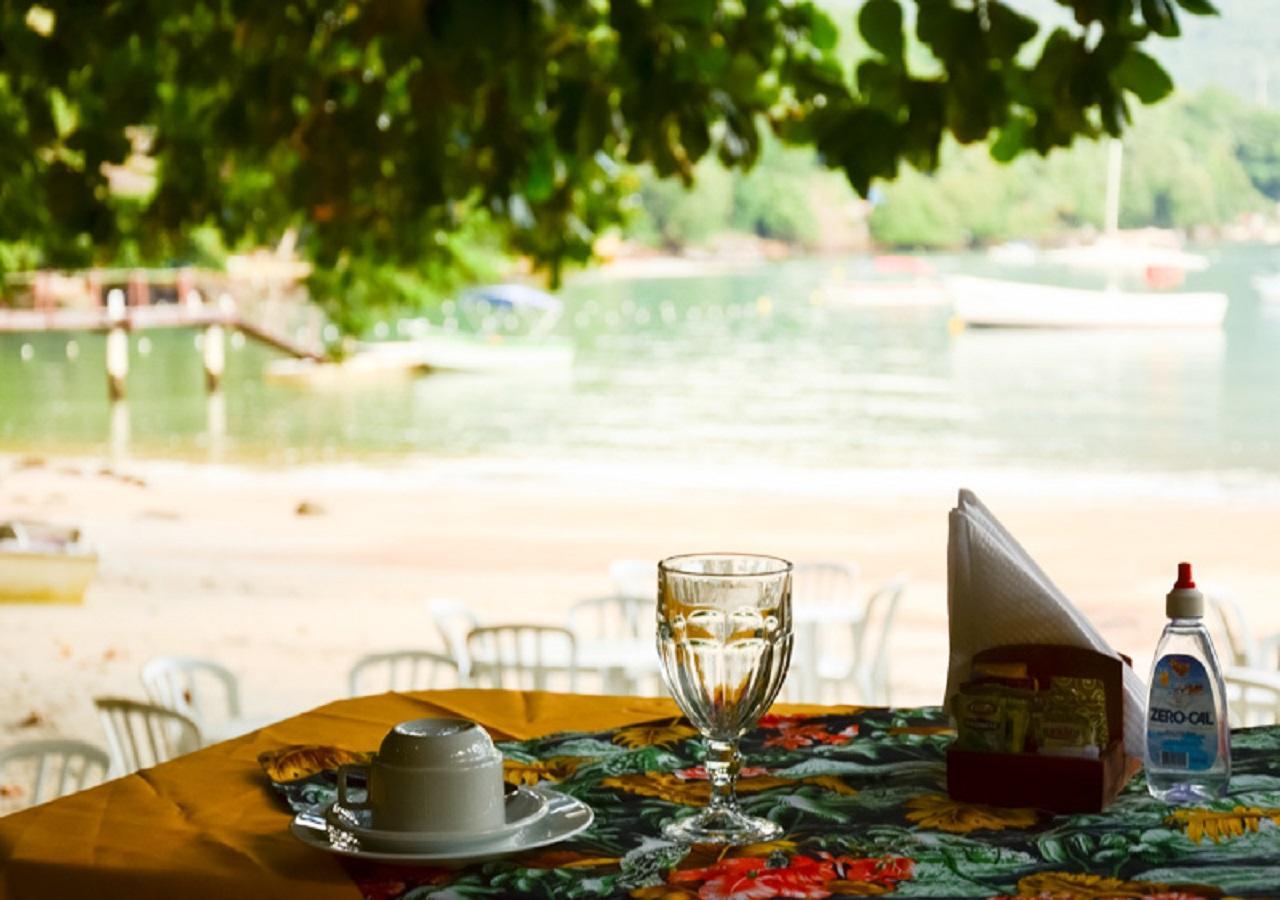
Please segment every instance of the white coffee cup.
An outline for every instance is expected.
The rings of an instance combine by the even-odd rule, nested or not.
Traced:
[[[338,771],[338,805],[349,810],[367,809],[371,812],[372,827],[378,829],[464,835],[495,830],[506,824],[502,756],[487,732],[474,721],[450,718],[425,718],[400,723],[387,734],[373,760],[367,765],[342,765]],[[361,804],[350,799],[347,780],[351,772],[363,772],[367,786],[367,799]]]

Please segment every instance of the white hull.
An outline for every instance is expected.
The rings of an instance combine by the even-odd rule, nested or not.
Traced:
[[[417,346],[420,365],[429,371],[482,372],[522,371],[552,371],[569,369],[573,361],[573,347],[568,342],[555,339],[532,339],[494,335],[486,337],[456,334],[434,334],[413,342]]]
[[[80,603],[96,572],[98,557],[91,553],[69,553],[26,551],[0,551],[0,602],[47,603]]]
[[[539,371],[563,371],[572,365],[574,348],[568,343],[553,339],[506,338],[439,333],[412,340],[369,344],[347,359],[337,363],[318,363],[307,360],[279,360],[267,365],[265,375],[268,381],[314,386],[336,385],[373,380],[404,378],[432,371],[470,372]]]
[[[1252,280],[1252,284],[1264,302],[1271,304],[1280,304],[1280,274],[1256,275]]]
[[[1220,328],[1225,317],[1228,297],[1220,293],[1135,293],[1112,290],[1090,290],[967,277],[954,277],[947,282],[957,320],[965,326],[974,327],[1087,329],[1092,328],[1128,329],[1171,328]]]
[[[1178,270],[1184,272],[1198,272],[1208,268],[1209,262],[1205,256],[1186,252],[1174,246],[1155,246],[1132,240],[1114,240],[1103,237],[1094,243],[1043,251],[1042,257],[1045,262],[1085,269],[1121,272],[1140,272],[1155,268]]]

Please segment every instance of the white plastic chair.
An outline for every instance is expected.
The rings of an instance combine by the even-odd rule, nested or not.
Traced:
[[[246,717],[242,714],[238,681],[228,668],[212,660],[187,657],[160,657],[150,660],[142,669],[141,678],[147,696],[155,704],[186,716],[197,724],[205,741],[211,744],[241,735],[269,723],[272,717],[262,715]]]
[[[164,762],[199,748],[202,742],[198,725],[188,717],[163,707],[122,698],[106,697],[93,700],[107,736],[112,775],[123,775]]]
[[[1228,716],[1233,727],[1245,727],[1263,725],[1272,725],[1280,723],[1280,673],[1240,667],[1227,667],[1223,674],[1227,694]]]
[[[804,562],[795,564],[792,573],[793,647],[790,669],[778,699],[791,702],[819,702],[822,694],[822,676],[838,672],[851,672],[855,664],[865,622],[865,603],[857,593],[858,567],[853,563],[830,562]]]
[[[655,600],[619,594],[581,600],[571,606],[568,615],[569,628],[579,640],[629,640],[652,639],[656,633]]]
[[[571,692],[576,689],[576,641],[572,631],[552,626],[511,624],[473,629],[467,636],[467,651],[471,664],[471,679],[478,686],[522,690],[547,690],[553,681],[567,684],[566,689]]]
[[[428,601],[428,609],[447,653],[452,656],[457,666],[460,682],[464,684],[469,680],[471,667],[467,646],[467,638],[470,632],[479,626],[478,619],[467,605],[459,601],[448,599],[433,599]]]
[[[145,664],[141,671],[142,684],[150,700],[157,705],[181,714],[200,724],[239,717],[241,713],[238,680],[228,668],[212,660],[188,657],[165,656],[152,659]]]
[[[900,575],[883,584],[868,598],[852,661],[842,666],[819,665],[819,684],[823,702],[849,702],[850,698],[840,695],[843,690],[851,685],[856,692],[857,701],[862,703],[888,705],[890,701],[889,668],[889,645],[898,608],[908,580]]]
[[[21,792],[15,799],[22,806],[31,806],[73,793],[103,781],[110,766],[110,759],[107,753],[95,745],[83,741],[67,739],[53,739],[27,742],[0,749],[0,784],[17,786]]]
[[[639,559],[620,559],[612,562],[609,569],[609,575],[616,593],[620,596],[640,600],[645,600],[652,604],[656,604],[657,594],[657,562]]]
[[[1214,642],[1224,666],[1251,667],[1255,662],[1254,639],[1248,622],[1242,610],[1230,595],[1222,590],[1205,586],[1204,594],[1207,608],[1206,625],[1219,639]]]
[[[652,598],[612,595],[579,601],[569,609],[568,625],[578,643],[580,672],[589,668],[599,673],[601,689],[610,694],[661,694],[663,690],[660,673],[656,665],[656,633],[655,602]],[[644,647],[644,664],[636,664],[636,649]]]
[[[857,564],[829,562],[801,562],[794,565],[792,573],[792,594],[793,608],[801,603],[814,606],[860,605],[856,595],[858,569]]]
[[[451,656],[427,651],[406,650],[370,654],[359,659],[348,673],[348,694],[353,697],[375,692],[390,691],[429,690],[447,684],[456,685],[458,680],[458,666]]]

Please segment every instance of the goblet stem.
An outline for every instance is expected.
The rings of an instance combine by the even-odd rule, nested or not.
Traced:
[[[706,766],[711,788],[709,810],[716,812],[737,810],[736,783],[741,765],[741,759],[737,740],[723,740],[706,737],[707,752]]]

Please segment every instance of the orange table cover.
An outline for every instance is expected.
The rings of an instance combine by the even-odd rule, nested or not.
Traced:
[[[679,714],[672,700],[462,689],[419,693],[391,693],[338,701],[240,737],[59,800],[0,818],[0,900],[42,900],[59,897],[126,898],[130,900],[242,900],[304,896],[316,900],[357,900],[359,893],[335,858],[315,851],[293,838],[287,830],[292,816],[272,793],[256,758],[261,752],[296,744],[326,744],[359,751],[376,749],[385,733],[397,722],[428,716],[460,716],[481,722],[496,739],[527,739],[562,731],[605,730]],[[791,711],[832,712],[828,708],[796,706]]]

